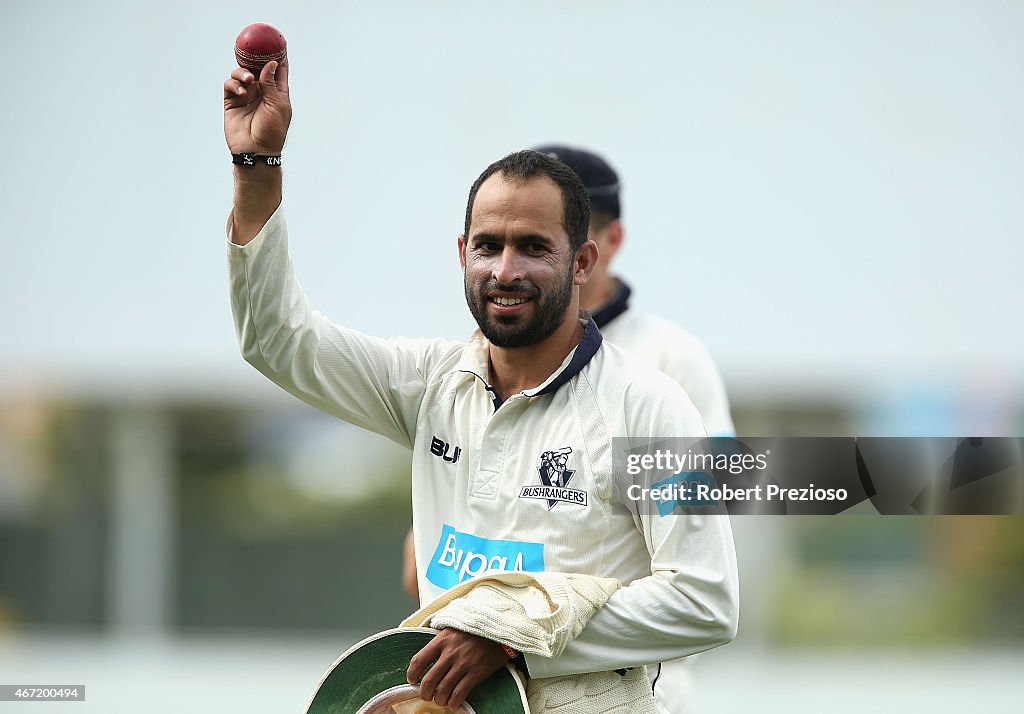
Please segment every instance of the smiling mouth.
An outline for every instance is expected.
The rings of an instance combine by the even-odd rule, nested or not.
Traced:
[[[528,302],[529,298],[521,297],[508,297],[498,296],[490,298],[491,302],[497,305],[506,307],[518,305]]]

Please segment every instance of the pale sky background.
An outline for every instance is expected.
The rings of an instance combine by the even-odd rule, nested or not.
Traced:
[[[29,376],[40,382],[152,385],[160,381],[274,390],[239,358],[228,306],[223,226],[231,198],[231,168],[222,133],[221,85],[233,66],[233,38],[249,21],[269,22],[289,40],[294,121],[285,154],[286,208],[297,272],[313,304],[336,320],[375,334],[466,337],[473,326],[463,298],[455,246],[469,185],[490,160],[537,143],[562,142],[598,149],[621,172],[628,242],[617,267],[633,284],[638,305],[677,321],[706,341],[730,383],[754,388],[819,380],[839,387],[860,381],[987,374],[1024,384],[1021,266],[1024,253],[1024,2],[512,2],[85,2],[1,2],[0,43],[5,53],[0,232],[0,383]]]

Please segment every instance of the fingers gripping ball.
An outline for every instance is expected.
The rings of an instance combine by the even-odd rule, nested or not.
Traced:
[[[255,23],[249,25],[242,30],[236,39],[235,46],[235,56],[239,66],[248,70],[258,77],[264,65],[273,60],[279,62],[283,61],[287,54],[287,47],[285,38],[281,32],[272,26],[262,23]]]

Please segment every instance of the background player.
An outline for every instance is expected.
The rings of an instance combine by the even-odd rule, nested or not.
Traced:
[[[588,284],[581,287],[581,304],[590,309],[593,318],[606,338],[663,371],[684,387],[700,413],[710,436],[735,436],[723,380],[709,352],[696,337],[671,321],[646,313],[630,305],[631,287],[611,272],[611,263],[624,243],[625,231],[621,218],[620,183],[618,175],[605,159],[587,150],[560,145],[544,145],[535,149],[553,156],[572,168],[583,179],[591,204],[589,238],[599,246],[599,258]],[[687,703],[692,699],[692,675],[685,659],[666,663],[654,677],[656,700],[663,711],[685,711]]]
[[[582,178],[591,202],[589,238],[597,243],[599,250],[598,262],[587,284],[581,287],[581,304],[589,309],[605,338],[635,354],[675,379],[686,391],[702,416],[710,436],[735,436],[723,380],[709,352],[698,339],[675,323],[642,311],[630,305],[631,288],[624,280],[612,274],[610,264],[624,243],[625,231],[621,218],[620,183],[618,175],[602,157],[586,150],[559,145],[544,145],[535,149],[553,156],[572,168]]]

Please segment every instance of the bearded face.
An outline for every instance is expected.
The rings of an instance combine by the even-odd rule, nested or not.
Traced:
[[[469,236],[463,239],[464,288],[468,306],[482,332],[493,345],[504,348],[520,348],[535,345],[550,337],[567,319],[573,298],[575,259],[563,224],[561,192],[548,178],[523,182],[510,182],[496,174],[482,184],[474,204]]]
[[[553,334],[564,320],[571,302],[573,285],[573,273],[571,263],[560,281],[546,289],[526,280],[506,287],[492,279],[479,286],[471,286],[468,277],[465,284],[465,293],[468,306],[484,336],[494,345],[503,348],[520,348],[538,344]]]

